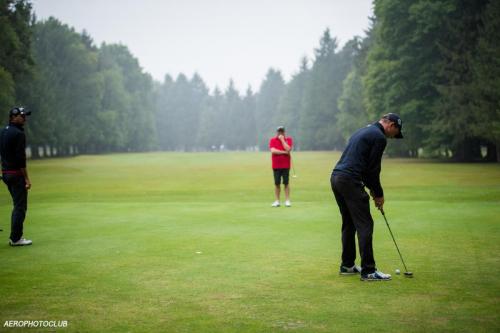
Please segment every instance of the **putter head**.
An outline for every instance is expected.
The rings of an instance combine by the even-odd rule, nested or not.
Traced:
[[[292,175],[292,178],[297,178],[297,175]]]
[[[408,278],[413,278],[413,273],[411,272],[406,272],[405,271],[404,276]]]

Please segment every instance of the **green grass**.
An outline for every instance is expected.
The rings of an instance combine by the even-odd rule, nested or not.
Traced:
[[[293,208],[272,209],[273,191],[270,157],[264,153],[170,153],[124,154],[42,160],[29,163],[33,187],[30,193],[25,236],[34,240],[32,247],[12,248],[7,245],[11,201],[3,185],[0,194],[0,225],[4,230],[0,247],[0,332],[9,331],[4,325],[5,320],[69,320],[69,326],[57,332],[397,332],[492,332],[500,330],[500,167],[496,164],[447,164],[384,159],[382,177],[386,195],[386,214],[414,279],[397,276],[390,282],[364,283],[357,277],[339,277],[338,270],[340,251],[340,216],[329,185],[330,171],[340,155],[328,152],[294,154],[298,177],[292,180]],[[381,216],[373,210],[375,221],[374,249],[378,267],[387,273],[403,267]],[[31,329],[27,332],[51,331]]]

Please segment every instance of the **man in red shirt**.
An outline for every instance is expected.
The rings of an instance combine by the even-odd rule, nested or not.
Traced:
[[[285,207],[291,207],[290,198],[289,175],[291,164],[291,157],[290,153],[293,145],[293,141],[291,137],[285,137],[285,129],[282,125],[277,128],[277,133],[275,137],[271,138],[269,144],[270,150],[272,154],[272,163],[275,185],[275,201],[272,205],[272,207],[280,207],[281,178],[283,181],[285,192]]]

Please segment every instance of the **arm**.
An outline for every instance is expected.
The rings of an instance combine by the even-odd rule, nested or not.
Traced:
[[[28,173],[26,168],[22,168],[20,169],[25,179],[25,185],[27,190],[29,190],[31,187],[31,183],[29,178]]]
[[[384,202],[384,193],[380,181],[381,162],[382,156],[386,146],[386,140],[382,139],[377,139],[374,143],[370,152],[369,159],[368,172],[367,172],[365,184],[370,189],[370,193],[373,198],[375,205],[378,209],[382,209]]]
[[[272,138],[269,143],[269,148],[272,154],[277,155],[287,155],[288,153],[288,151],[284,150],[286,151],[276,148],[280,145],[278,145],[275,138]]]
[[[286,141],[284,135],[279,135],[278,137],[282,144],[286,152],[290,152],[292,148],[291,147]]]
[[[270,149],[270,150],[272,154],[281,155],[287,155],[290,153],[287,151],[285,151],[277,149],[273,147],[271,148]]]
[[[26,139],[24,135],[24,133],[17,138],[16,153],[16,158],[17,162],[20,167],[20,170],[25,180],[25,185],[28,190],[31,188],[31,183],[28,174],[26,166]]]

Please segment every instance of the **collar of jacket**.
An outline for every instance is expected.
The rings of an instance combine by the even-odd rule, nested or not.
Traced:
[[[385,132],[383,127],[379,122],[376,122],[372,124],[379,128],[384,135],[385,137]]]
[[[22,131],[24,131],[24,129],[23,125],[13,123],[9,123],[9,126],[12,126],[17,128]]]

